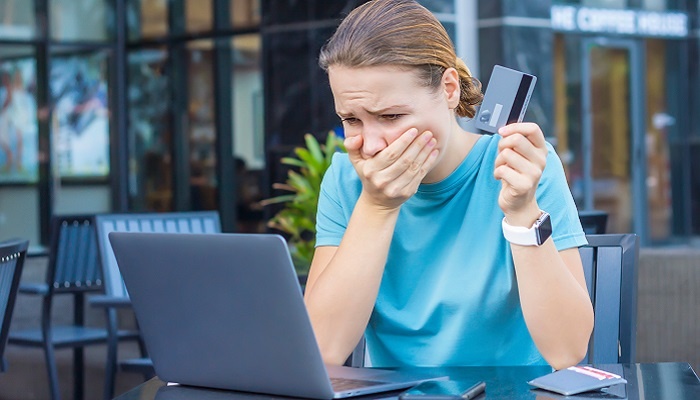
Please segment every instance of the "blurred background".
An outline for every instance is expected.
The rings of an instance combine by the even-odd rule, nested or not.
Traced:
[[[17,236],[30,238],[34,245],[47,244],[50,215],[75,212],[219,210],[224,231],[259,231],[271,212],[256,205],[258,200],[271,196],[271,183],[283,180],[286,172],[279,161],[310,132],[323,140],[328,131],[339,129],[326,76],[317,66],[317,53],[344,15],[362,0],[0,0],[0,239]],[[579,210],[603,210],[609,215],[608,232],[634,232],[641,236],[643,246],[688,243],[700,235],[700,149],[697,0],[529,0],[421,0],[443,22],[458,52],[485,86],[493,65],[500,64],[538,75],[538,82],[525,119],[539,123],[561,157]]]
[[[284,181],[288,169],[279,161],[304,142],[305,132],[323,140],[330,130],[342,134],[325,73],[317,65],[318,52],[345,14],[365,0],[0,0],[0,240],[18,236],[31,239],[34,254],[41,257],[49,240],[49,221],[56,214],[113,212],[218,210],[223,232],[264,232],[275,207],[261,207],[257,202],[275,195],[271,183]],[[420,0],[443,23],[472,73],[486,86],[493,66],[499,64],[534,74],[539,78],[525,119],[539,124],[561,157],[574,198],[581,211],[602,211],[608,215],[607,233],[638,233],[643,247],[640,260],[639,360],[687,359],[700,365],[700,328],[695,305],[699,305],[700,267],[697,248],[700,241],[700,36],[698,28],[700,1],[688,0]],[[35,316],[38,306],[18,300],[15,323],[21,325]],[[41,280],[42,257],[29,261],[25,272]],[[43,378],[31,359],[12,352],[28,372]],[[17,398],[45,398],[43,383],[35,394]],[[122,391],[139,379],[122,381]],[[466,128],[474,129],[470,120],[461,121]]]

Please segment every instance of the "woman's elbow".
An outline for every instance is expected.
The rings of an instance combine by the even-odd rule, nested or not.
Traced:
[[[578,364],[584,359],[587,353],[587,346],[568,352],[563,352],[559,354],[553,356],[546,359],[549,364],[556,370],[564,369]]]
[[[591,329],[583,329],[584,334],[579,337],[576,343],[570,344],[564,348],[549,355],[550,356],[545,356],[546,361],[556,370],[567,368],[571,366],[576,365],[583,361],[588,352],[589,342],[592,331],[592,322],[591,325]]]
[[[333,346],[320,346],[321,353],[324,364],[334,366],[342,366],[345,362],[349,356],[349,355],[337,348],[333,348]]]

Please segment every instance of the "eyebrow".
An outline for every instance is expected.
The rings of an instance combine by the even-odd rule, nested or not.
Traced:
[[[395,109],[399,109],[410,108],[410,106],[406,104],[396,104],[398,105],[394,105],[375,110],[366,110],[369,114],[376,115],[380,115],[386,113],[391,110]],[[344,113],[341,111],[337,111],[336,114],[341,118],[345,118],[352,115],[353,114],[348,114]]]

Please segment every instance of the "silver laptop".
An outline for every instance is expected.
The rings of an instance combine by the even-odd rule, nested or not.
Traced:
[[[119,268],[123,276],[149,355],[152,359],[156,373],[161,380],[187,385],[288,396],[324,399],[347,397],[406,388],[426,380],[444,377],[400,373],[395,371],[366,368],[326,367],[323,363],[303,300],[302,294],[286,243],[281,236],[268,234],[191,234],[112,232],[109,236]],[[332,381],[342,386],[334,388]]]

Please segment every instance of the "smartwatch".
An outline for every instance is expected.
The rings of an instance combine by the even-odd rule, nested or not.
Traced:
[[[552,235],[552,229],[550,216],[547,212],[540,210],[541,212],[540,216],[530,228],[509,225],[504,217],[502,224],[502,228],[505,239],[511,243],[523,246],[540,246]]]

